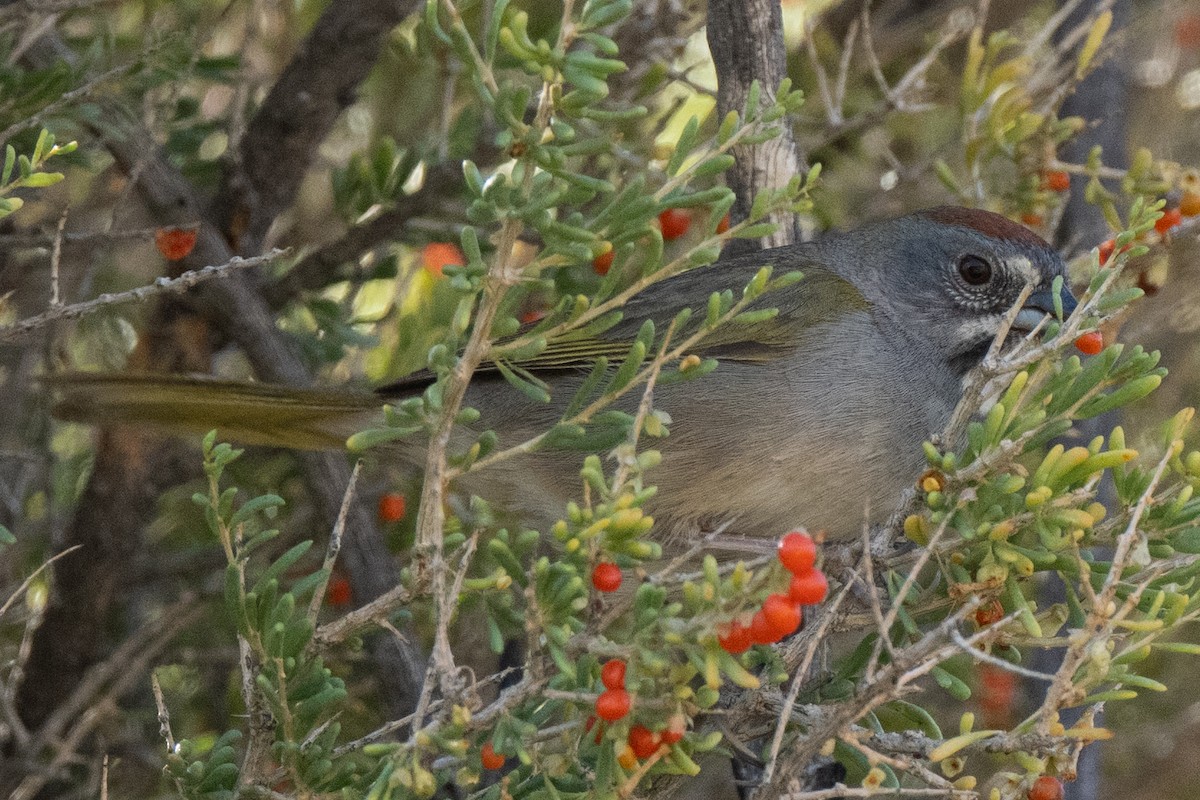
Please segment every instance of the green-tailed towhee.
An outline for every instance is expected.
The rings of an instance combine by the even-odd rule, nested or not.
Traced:
[[[812,242],[728,259],[656,284],[626,304],[624,320],[591,343],[602,349],[634,337],[645,318],[664,326],[685,306],[702,312],[712,291],[744,286],[763,265],[773,265],[776,275],[799,269],[805,279],[762,297],[755,306],[779,308],[774,318],[752,324],[723,326],[696,348],[697,355],[718,357],[720,368],[704,379],[656,387],[654,404],[674,418],[669,437],[655,443],[664,459],[648,476],[660,489],[651,506],[661,535],[684,535],[732,520],[730,531],[774,538],[796,525],[825,529],[833,537],[854,536],[866,519],[881,520],[923,469],[922,442],[945,426],[962,392],[963,378],[985,355],[1007,313],[1028,283],[1034,288],[1012,326],[1018,332],[1032,330],[1055,306],[1051,283],[1065,271],[1055,249],[1026,228],[991,212],[942,206]],[[58,379],[60,417],[97,422],[148,422],[203,431],[216,427],[223,437],[293,447],[339,447],[348,435],[379,420],[380,393],[296,389],[171,376],[79,374]],[[591,360],[570,355],[596,351],[576,344],[568,353],[554,347],[524,367],[548,381],[554,399],[542,405],[495,379],[479,379],[465,401],[483,413],[478,425],[498,431],[501,448],[542,432],[557,422]],[[580,453],[543,451],[515,457],[464,477],[460,488],[481,495],[538,526],[561,516],[566,500],[578,494]],[[403,442],[397,451],[413,465],[423,463],[423,441]],[[1065,316],[1076,304],[1065,288],[1059,300]],[[411,380],[391,392],[418,392],[423,384]],[[639,399],[634,390],[625,408]]]

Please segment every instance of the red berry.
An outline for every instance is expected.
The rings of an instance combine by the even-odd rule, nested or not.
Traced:
[[[691,217],[689,213],[679,209],[669,208],[660,213],[658,219],[663,239],[669,241],[677,239],[687,233],[691,223]]]
[[[784,536],[781,540],[778,547],[778,557],[783,566],[794,574],[804,573],[812,569],[816,560],[816,546],[812,538],[807,533],[800,531],[792,531]]]
[[[196,243],[198,230],[194,228],[187,229],[183,228],[160,228],[155,231],[155,243],[160,253],[168,260],[175,261],[185,258],[193,249]]]
[[[614,562],[601,562],[593,569],[592,578],[593,586],[600,592],[614,592],[620,587],[623,577],[621,570]]]
[[[801,608],[786,594],[774,594],[767,597],[763,605],[762,612],[766,618],[768,623],[780,639],[795,632],[799,627],[802,620]]]
[[[1062,782],[1058,779],[1052,776],[1042,775],[1035,780],[1027,795],[1028,800],[1061,800],[1064,796],[1064,788]]]
[[[1200,14],[1190,13],[1178,18],[1175,24],[1174,34],[1175,42],[1181,47],[1187,49],[1200,48]]]
[[[668,745],[672,745],[680,741],[686,732],[687,728],[687,717],[682,714],[674,714],[668,721],[667,728],[661,732],[661,736],[662,742]]]
[[[1098,329],[1084,333],[1073,342],[1078,350],[1087,355],[1095,355],[1101,352],[1104,348],[1103,334]]]
[[[1031,212],[1022,214],[1021,219],[1022,223],[1030,227],[1039,227],[1043,225],[1045,220],[1042,215]]]
[[[601,673],[601,680],[606,689],[623,689],[625,685],[626,663],[619,659],[613,659],[608,661],[602,666]]]
[[[828,582],[824,574],[820,570],[812,569],[807,572],[794,575],[789,586],[789,596],[792,602],[802,605],[811,605],[823,602],[828,594]]]
[[[754,614],[749,629],[749,635],[752,643],[762,645],[771,644],[780,641],[785,634],[778,633],[767,619],[763,611],[760,610]]]
[[[1017,686],[1014,673],[1006,669],[983,663],[979,669],[979,703],[988,727],[1007,727],[1015,704]]]
[[[979,607],[975,613],[975,620],[978,627],[982,628],[995,623],[1004,617],[1004,609],[999,600],[994,599]]]
[[[1056,192],[1066,192],[1070,187],[1070,176],[1065,170],[1050,170],[1042,173],[1041,180],[1042,188]]]
[[[1098,261],[1100,266],[1105,266],[1107,262],[1111,259],[1115,252],[1123,253],[1130,249],[1133,244],[1128,244],[1124,246],[1118,251],[1115,250],[1115,239],[1109,239],[1098,245]]]
[[[334,575],[328,584],[326,596],[326,601],[330,606],[339,607],[343,607],[349,605],[352,599],[352,593],[350,584],[346,577],[342,575]]]
[[[726,633],[718,636],[718,644],[727,652],[735,655],[745,652],[753,644],[750,629],[736,620],[731,622]]]
[[[615,722],[627,715],[631,707],[631,697],[629,693],[623,689],[609,689],[599,695],[595,703],[596,715],[607,722]]]
[[[630,730],[628,736],[628,743],[637,758],[645,759],[656,753],[661,742],[661,737],[644,726],[635,724]]]
[[[1160,235],[1164,235],[1172,228],[1178,225],[1182,222],[1182,212],[1177,208],[1164,209],[1163,215],[1155,223],[1155,229]]]
[[[385,523],[392,523],[400,521],[405,517],[406,511],[406,498],[402,495],[398,493],[385,493],[380,497],[378,505],[378,515],[381,521]]]
[[[726,213],[718,223],[715,230],[716,234],[722,234],[728,231],[731,226],[731,217],[729,213]]]
[[[545,318],[549,312],[543,308],[536,308],[525,311],[520,317],[520,322],[524,325],[531,325]]]
[[[506,759],[503,755],[496,753],[491,742],[487,742],[482,747],[480,753],[480,758],[483,768],[489,770],[498,770],[503,767]]]
[[[423,268],[432,275],[436,277],[441,277],[445,266],[460,266],[466,263],[465,256],[457,244],[446,242],[431,242],[422,247],[421,260]]]
[[[592,264],[594,270],[598,275],[603,276],[607,275],[614,261],[615,252],[610,245],[608,250],[594,258]]]

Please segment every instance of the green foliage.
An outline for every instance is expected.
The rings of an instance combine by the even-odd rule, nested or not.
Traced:
[[[283,501],[276,495],[260,495],[235,506],[236,488],[220,489],[224,470],[243,453],[215,440],[215,432],[204,440],[204,469],[209,485],[208,494],[197,494],[193,500],[204,509],[209,528],[226,554],[224,602],[237,634],[253,682],[243,686],[243,699],[252,717],[264,716],[268,727],[257,725],[245,747],[268,748],[271,760],[280,766],[274,782],[287,780],[306,793],[360,789],[374,779],[370,765],[356,755],[339,751],[340,726],[336,710],[347,695],[344,681],[332,673],[312,645],[316,604],[304,607],[315,596],[321,598],[330,575],[327,568],[318,569],[295,581],[287,577],[299,566],[313,542],[299,542],[258,571],[250,564],[280,532],[272,528],[261,529],[263,519],[273,518]],[[235,730],[224,733],[207,753],[200,753],[192,742],[183,739],[168,757],[167,771],[184,797],[229,798],[236,796],[241,776],[236,746],[242,734]]]
[[[46,161],[56,156],[72,153],[78,146],[74,141],[64,145],[57,145],[53,134],[42,128],[30,155],[19,154],[11,143],[5,147],[3,164],[0,168],[0,220],[20,209],[25,202],[22,198],[8,196],[15,190],[23,188],[45,188],[53,185],[64,179],[63,173],[44,171]]]

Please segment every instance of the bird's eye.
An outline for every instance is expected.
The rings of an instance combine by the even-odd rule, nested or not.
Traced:
[[[992,267],[988,262],[979,256],[971,255],[966,255],[959,261],[958,270],[961,277],[970,285],[983,285],[990,281],[992,276]]]

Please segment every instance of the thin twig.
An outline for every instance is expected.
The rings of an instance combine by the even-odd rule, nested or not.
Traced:
[[[268,263],[288,253],[288,250],[275,249],[263,255],[249,258],[235,257],[225,264],[207,267],[186,272],[174,279],[158,278],[151,284],[115,294],[103,294],[92,300],[50,309],[42,313],[0,328],[0,343],[22,337],[49,323],[59,320],[78,318],[112,305],[143,300],[165,293],[181,293],[204,281],[225,276],[236,270],[246,269]]]
[[[354,499],[357,481],[364,463],[360,458],[355,464],[350,476],[334,526],[332,530],[322,568],[326,573],[324,578],[314,592],[309,609],[309,621],[315,628],[318,615],[325,599],[327,587],[340,549],[348,515]]]

